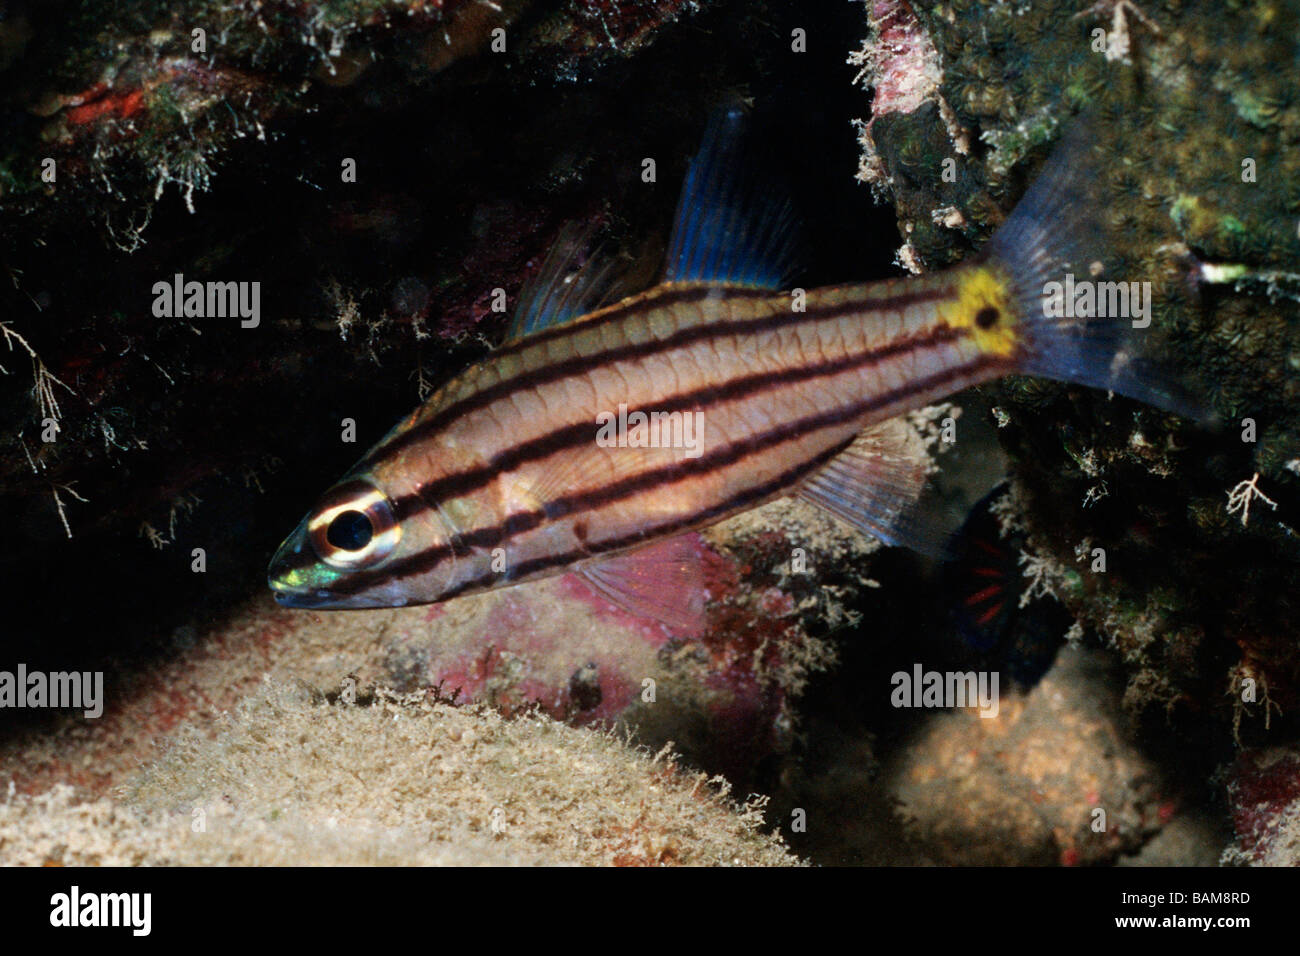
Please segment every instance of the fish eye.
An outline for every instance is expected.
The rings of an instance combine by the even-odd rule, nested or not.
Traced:
[[[365,548],[373,538],[373,530],[370,519],[361,512],[349,510],[338,514],[328,526],[326,537],[329,544],[346,551],[359,551]]]
[[[317,556],[331,566],[343,569],[366,568],[378,563],[392,553],[400,537],[400,528],[394,517],[391,503],[385,494],[366,481],[352,481],[340,485],[328,491],[308,521],[308,535]]]

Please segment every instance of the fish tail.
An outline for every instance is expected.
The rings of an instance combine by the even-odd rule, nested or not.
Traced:
[[[1152,325],[1151,283],[1118,273],[1114,246],[1106,239],[1100,164],[1088,123],[1080,121],[1067,132],[1038,177],[983,251],[983,267],[998,277],[1013,314],[1014,357],[1021,373],[1108,390],[1205,422],[1214,417],[1186,376],[1176,372],[1151,354],[1150,342],[1159,340]]]

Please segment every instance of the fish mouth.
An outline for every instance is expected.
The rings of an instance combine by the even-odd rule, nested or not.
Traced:
[[[335,596],[326,591],[294,589],[285,585],[270,574],[268,578],[268,583],[278,604],[283,607],[299,609],[307,609],[318,608],[335,604],[337,600]]]
[[[334,596],[324,589],[296,587],[289,583],[293,576],[299,576],[291,562],[292,550],[282,547],[270,561],[270,567],[266,568],[266,585],[275,596],[277,604],[282,607],[320,607],[330,603]]]
[[[300,573],[283,555],[283,547],[273,560],[268,570],[267,582],[277,603],[283,607],[302,609],[351,606],[354,600],[348,596],[341,596],[327,589],[305,586],[298,586],[288,583],[296,576],[301,577]],[[289,558],[294,554],[290,551]]]
[[[383,602],[365,594],[341,594],[326,588],[311,586],[312,574],[304,574],[304,553],[311,554],[300,533],[294,533],[282,544],[271,561],[267,573],[267,583],[277,603],[283,607],[297,609],[363,609],[402,604],[406,602]]]
[[[340,595],[326,590],[293,588],[272,577],[268,580],[276,602],[282,607],[298,609],[363,610],[404,606],[405,600],[386,601],[365,595]]]
[[[304,526],[300,526],[278,548],[269,564],[267,572],[267,583],[279,605],[292,608],[318,608],[335,602],[337,598],[327,590],[292,582],[301,582],[305,576],[303,572],[303,557],[306,547]]]

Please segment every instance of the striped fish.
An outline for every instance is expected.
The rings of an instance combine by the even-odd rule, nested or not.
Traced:
[[[660,285],[607,306],[610,270],[596,257],[576,268],[582,241],[563,239],[521,301],[510,338],[484,362],[452,379],[365,455],[320,501],[282,545],[270,565],[269,583],[281,605],[305,608],[362,608],[427,603],[574,570],[626,608],[684,627],[698,620],[703,594],[684,534],[779,497],[797,494],[885,542],[933,550],[936,538],[913,515],[926,471],[895,417],[971,386],[1013,373],[1033,374],[1112,390],[1176,410],[1187,408],[1179,391],[1131,355],[1126,321],[1047,317],[1044,284],[1068,274],[1095,278],[1103,265],[1086,245],[1092,240],[1089,151],[1078,137],[1064,146],[978,257],[939,274],[783,293],[795,247],[791,209],[742,164],[742,114],[733,108],[715,120],[688,171]]]

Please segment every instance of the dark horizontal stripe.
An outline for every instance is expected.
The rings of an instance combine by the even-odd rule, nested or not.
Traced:
[[[669,414],[746,397],[767,390],[873,366],[914,349],[932,347],[956,340],[962,333],[945,324],[922,333],[898,339],[884,347],[859,354],[850,354],[815,364],[774,371],[756,373],[654,400],[654,412]],[[594,440],[596,422],[589,421],[570,424],[506,449],[482,465],[456,472],[419,486],[415,492],[395,499],[393,503],[396,519],[402,521],[428,510],[434,503],[466,495],[487,485],[502,473]]]
[[[749,287],[723,287],[693,283],[676,285],[664,285],[655,290],[630,297],[633,301],[621,309],[615,305],[595,311],[590,321],[581,322],[581,330],[601,327],[619,319],[623,316],[640,312],[643,306],[655,308],[680,304],[692,304],[717,294],[723,288],[728,298],[766,298],[778,294],[775,290]],[[492,353],[493,358],[511,355],[540,343],[545,343],[572,333],[578,324],[576,320],[554,325],[506,342]]]
[[[725,501],[687,517],[677,519],[619,538],[607,539],[580,551],[572,551],[522,562],[513,572],[514,577],[522,579],[530,575],[575,563],[596,554],[620,550],[645,542],[646,538],[663,538],[757,503],[800,481],[831,461],[853,443],[852,437],[804,463],[794,466],[768,482],[745,490]],[[446,600],[479,590],[490,588],[501,576],[491,572],[468,581],[445,594],[440,600]]]
[[[613,322],[654,309],[682,304],[695,304],[718,292],[718,286],[690,285],[679,288],[665,287],[642,294],[620,308],[616,305],[606,308],[603,314],[588,321],[571,320],[507,341],[490,353],[482,362],[490,363],[515,355],[534,346],[609,325]],[[415,443],[425,435],[444,427],[458,417],[483,407],[513,391],[512,383],[520,376],[515,376],[458,401],[438,412],[434,418],[390,439],[372,451],[359,463],[358,468],[364,468]],[[761,298],[775,295],[770,289],[727,289],[727,295],[735,294],[745,298]]]
[[[584,356],[577,355],[520,373],[447,405],[430,418],[391,438],[377,448],[357,466],[363,470],[418,443],[463,416],[519,391],[537,388],[566,378],[580,376],[608,363],[644,358],[718,336],[756,334],[802,324],[832,319],[856,312],[904,309],[911,305],[950,297],[952,291],[945,286],[797,312],[781,310],[770,315],[744,319],[706,322],[680,329],[665,338],[616,346]],[[610,315],[621,320],[660,307],[665,297],[651,297]],[[575,334],[589,327],[585,323],[579,326],[565,325],[555,330],[555,334]],[[720,290],[704,288],[701,299]],[[538,339],[521,340],[521,345],[530,345]]]
[[[629,477],[597,491],[563,496],[555,502],[560,514],[594,510],[633,496],[661,483],[671,483],[731,465],[774,444],[852,420],[920,393],[945,386],[1004,361],[995,357],[984,355],[973,361],[842,408],[792,421],[745,440],[732,443],[711,455],[649,470]],[[404,578],[426,572],[451,555],[450,546],[440,545],[408,557],[389,568],[356,572],[331,589],[336,594],[352,594],[392,578]],[[499,546],[507,539],[506,528],[515,534],[535,529],[549,518],[545,510],[534,510],[510,515],[498,524],[467,533],[460,538],[465,545],[487,549]],[[691,525],[706,519],[700,515],[724,513],[714,506],[685,520]],[[614,550],[607,542],[592,542],[586,554]],[[515,576],[522,576],[522,565],[515,569]],[[638,539],[655,532],[647,531],[637,535]]]

